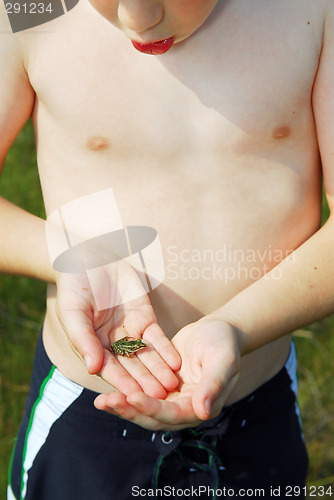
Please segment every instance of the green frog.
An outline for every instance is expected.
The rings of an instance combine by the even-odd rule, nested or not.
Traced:
[[[146,344],[140,339],[128,340],[133,338],[127,336],[118,340],[111,344],[111,351],[115,354],[128,357],[132,357],[134,353],[146,347]]]

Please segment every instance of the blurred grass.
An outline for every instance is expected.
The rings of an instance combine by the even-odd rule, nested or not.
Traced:
[[[42,323],[45,310],[45,295],[46,285],[39,281],[27,278],[0,275],[0,500],[4,500],[6,496],[6,490],[8,463],[11,451],[23,413],[25,401],[28,393],[34,353],[35,345]],[[38,216],[44,217],[44,210],[38,175],[33,132],[31,123],[28,123],[18,137],[8,155],[0,182],[0,194],[10,200]]]
[[[11,451],[23,413],[32,369],[35,345],[43,319],[45,304],[45,284],[33,279],[0,275],[0,500],[5,499],[8,464]],[[310,457],[309,484],[320,485],[332,485],[334,495],[334,448],[333,444],[334,426],[334,388],[333,365],[334,341],[334,315],[295,333],[299,362],[299,400],[303,422],[305,436]],[[0,194],[34,214],[44,218],[44,211],[36,163],[34,137],[30,121],[18,137],[7,158],[0,184]],[[324,200],[324,221],[328,215],[328,209]]]

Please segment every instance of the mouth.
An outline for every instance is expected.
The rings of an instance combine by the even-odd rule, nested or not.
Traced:
[[[151,55],[158,55],[165,54],[173,45],[174,41],[173,37],[167,39],[155,42],[144,44],[131,40],[132,43],[135,49],[142,53],[148,54]]]

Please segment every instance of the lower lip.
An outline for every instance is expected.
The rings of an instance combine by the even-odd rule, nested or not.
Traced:
[[[172,46],[174,42],[173,38],[169,38],[167,39],[152,43],[144,44],[139,43],[132,40],[131,41],[135,49],[142,53],[153,55],[159,55],[164,54],[168,51],[169,51]]]

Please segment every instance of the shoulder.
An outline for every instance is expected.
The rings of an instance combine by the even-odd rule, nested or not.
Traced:
[[[13,33],[5,8],[4,2],[0,2],[0,66],[1,70],[0,87],[0,165],[1,165],[10,145],[19,131],[30,115],[32,111],[34,100],[34,92],[31,86],[25,67],[24,52],[22,49],[22,41],[20,37]]]
[[[5,2],[0,2],[0,60],[2,71],[6,73],[15,69],[23,68],[23,58],[22,41],[20,35],[13,33],[12,27],[6,10],[6,6]]]
[[[334,11],[334,0],[327,0],[325,1],[326,9],[326,13],[329,15],[333,15]]]
[[[327,0],[326,2],[326,6],[324,20],[324,39],[325,41],[328,36],[332,38],[333,37],[334,23],[334,0]]]

